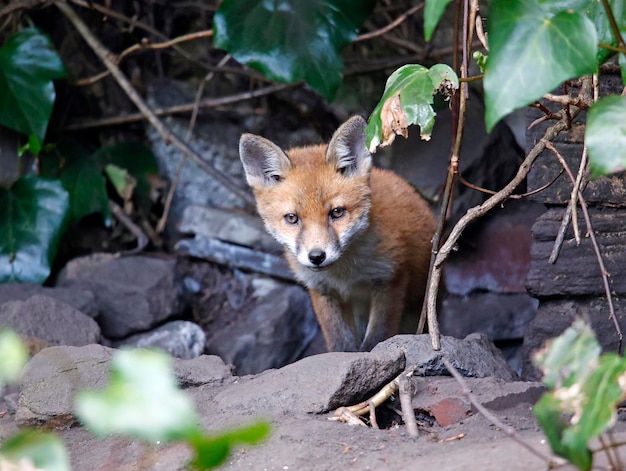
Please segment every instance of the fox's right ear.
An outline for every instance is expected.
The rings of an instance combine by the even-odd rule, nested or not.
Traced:
[[[261,188],[273,186],[282,180],[285,172],[292,168],[292,163],[280,147],[267,139],[256,135],[246,133],[241,136],[239,144],[239,152],[248,184],[253,188]]]

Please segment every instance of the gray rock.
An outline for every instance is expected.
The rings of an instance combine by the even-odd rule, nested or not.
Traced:
[[[541,374],[532,363],[532,353],[544,346],[546,341],[559,335],[570,326],[576,318],[582,318],[588,320],[602,347],[604,352],[618,352],[619,340],[613,321],[608,317],[608,307],[606,298],[592,298],[578,299],[558,299],[541,301],[537,315],[527,326],[522,349],[522,378],[527,381],[540,380]],[[613,302],[617,318],[622,332],[626,332],[626,306],[622,300],[614,297]]]
[[[206,337],[204,332],[197,324],[187,321],[177,320],[162,325],[151,331],[139,334],[136,334],[114,344],[115,347],[126,346],[145,348],[157,348],[165,351],[174,357],[182,359],[191,359],[199,356],[203,351],[205,347]]]
[[[359,353],[337,352],[311,356],[277,370],[268,371],[250,379],[234,384],[218,394],[214,401],[218,407],[240,412],[262,410],[270,414],[279,414],[287,410],[311,413],[323,413],[343,405],[352,405],[370,396],[398,375],[405,368],[404,354],[400,350],[390,351]]]
[[[196,234],[261,250],[272,253],[282,253],[282,248],[267,232],[260,217],[234,210],[226,210],[197,205],[190,205],[185,208],[180,222],[178,226],[178,232],[185,234]]]
[[[108,383],[110,360],[114,350],[98,345],[90,345],[83,347],[51,347],[43,350],[33,357],[25,367],[20,383],[20,393],[16,417],[17,424],[21,426],[44,425],[55,428],[66,428],[74,424],[73,405],[75,396],[78,391],[86,389],[102,389]]]
[[[24,301],[37,294],[40,294],[60,300],[86,315],[92,318],[96,318],[99,313],[98,306],[93,292],[88,289],[77,287],[68,288],[64,287],[46,287],[30,283],[9,283],[5,284],[0,284],[0,304],[10,301]]]
[[[405,354],[407,366],[417,365],[419,373],[428,376],[450,375],[442,361],[444,354],[463,376],[472,377],[484,377],[493,376],[510,382],[517,379],[508,366],[502,354],[484,334],[471,334],[462,340],[446,336],[441,337],[442,350],[438,351],[433,351],[429,334],[421,335],[397,335],[377,345],[371,352],[390,351],[399,350]]]
[[[204,259],[219,264],[265,274],[291,281],[295,279],[287,263],[281,255],[277,255],[222,241],[218,239],[197,234],[194,238],[182,239],[176,243],[175,249],[178,253]]]
[[[169,317],[181,313],[182,307],[176,278],[175,259],[162,259],[142,256],[120,257],[108,254],[96,254],[75,259],[67,264],[59,275],[58,286],[86,286],[95,294],[101,313],[99,320],[103,335],[112,339],[119,339],[134,333],[147,330],[160,323]]]
[[[233,379],[232,371],[232,367],[225,364],[223,360],[219,357],[214,355],[201,355],[197,357],[189,360],[176,360],[174,363],[174,372],[182,388],[207,384],[212,385],[221,384]]]
[[[301,287],[277,283],[277,287],[253,307],[240,322],[235,322],[219,331],[219,335],[211,336],[207,346],[207,352],[218,355],[227,362],[236,365],[238,375],[255,374],[271,368],[277,368],[297,360],[317,333],[319,328],[313,312],[308,294]]]
[[[64,345],[79,346],[96,343],[100,340],[100,328],[94,320],[67,304],[57,299],[39,294],[31,297],[24,301],[13,301],[0,305],[0,326],[8,326],[23,336],[40,339],[52,345]]]
[[[557,263],[551,264],[548,260],[554,245],[555,237],[559,229],[565,208],[550,209],[539,218],[533,227],[534,244],[531,249],[531,262],[526,284],[531,294],[539,298],[552,298],[556,296],[586,296],[595,297],[605,295],[599,265],[590,238],[582,236],[581,245],[576,245],[571,227],[567,232]],[[595,234],[602,254],[605,267],[611,276],[611,292],[619,294],[626,294],[626,240],[623,236],[626,225],[626,211],[618,208],[605,208],[601,209],[589,208],[589,212]],[[578,223],[584,236],[586,231],[585,222],[580,210]]]
[[[109,382],[110,361],[116,350],[99,345],[91,345],[82,347],[51,347],[43,350],[32,358],[25,367],[20,383],[20,392],[16,416],[16,420],[19,426],[44,424],[49,427],[58,428],[69,428],[75,421],[73,404],[76,393],[82,390],[98,390],[104,388]],[[180,384],[185,387],[203,384],[218,385],[228,381],[232,376],[229,368],[219,357],[209,356],[203,356],[190,360],[174,360],[174,372]]]

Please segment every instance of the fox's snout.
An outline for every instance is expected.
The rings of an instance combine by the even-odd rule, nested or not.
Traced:
[[[320,266],[326,259],[326,254],[324,250],[319,249],[315,248],[317,249],[312,249],[308,254],[309,261],[316,266]]]

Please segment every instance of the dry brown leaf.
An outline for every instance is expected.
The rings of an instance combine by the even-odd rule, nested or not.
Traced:
[[[384,102],[381,112],[382,132],[382,141],[380,147],[390,145],[394,140],[396,135],[400,135],[407,139],[408,133],[408,129],[407,116],[402,107],[400,100],[400,96],[399,92]]]

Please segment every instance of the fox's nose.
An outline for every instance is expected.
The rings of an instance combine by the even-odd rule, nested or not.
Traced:
[[[326,255],[324,251],[320,249],[314,249],[310,251],[308,255],[310,262],[317,266],[318,266],[323,263],[326,258]]]

